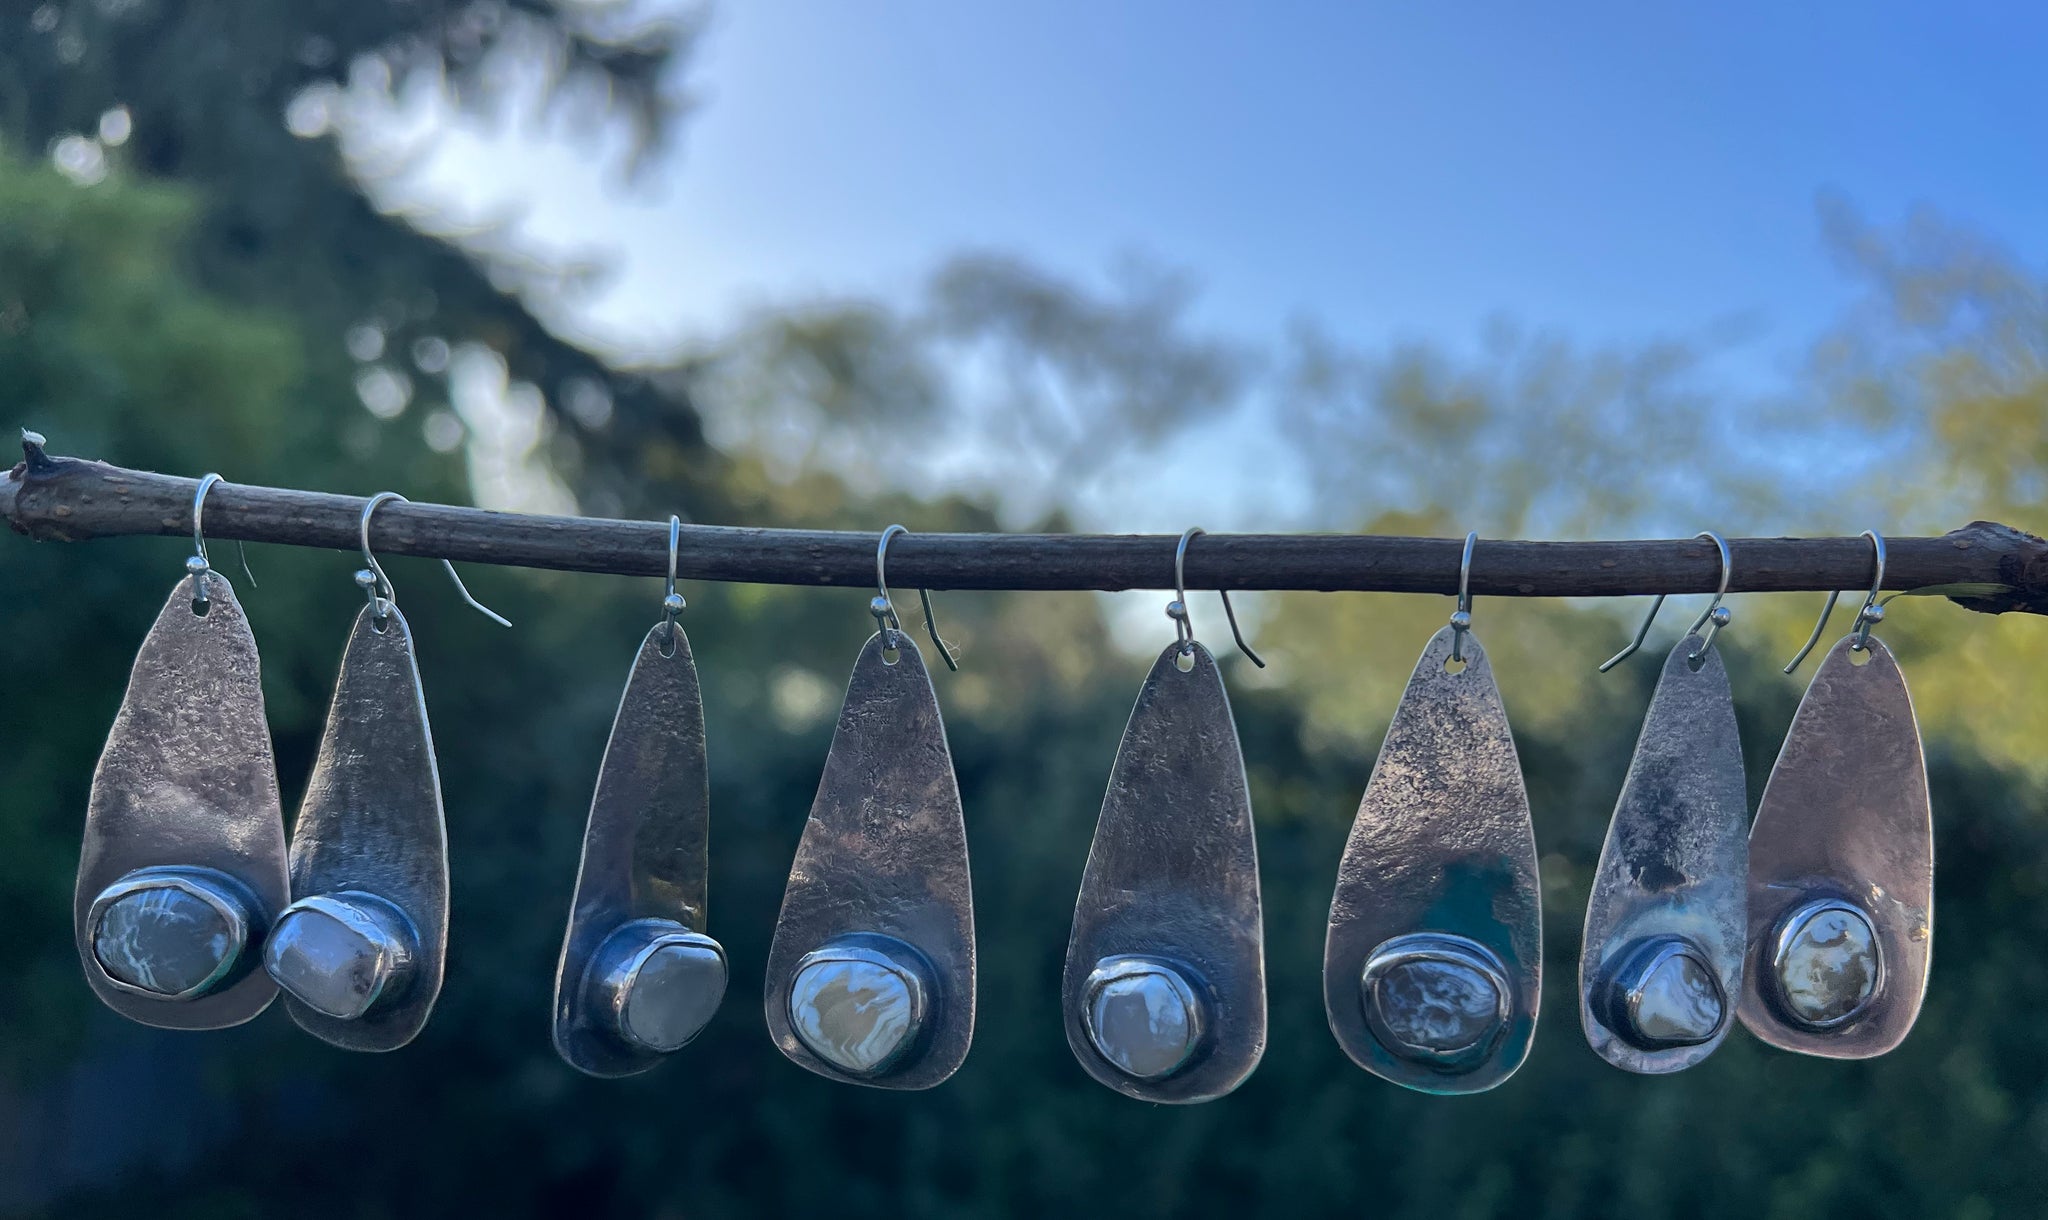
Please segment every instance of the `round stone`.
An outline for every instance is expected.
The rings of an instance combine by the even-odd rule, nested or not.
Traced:
[[[627,982],[619,1014],[620,1030],[627,1039],[645,1049],[664,1054],[682,1048],[702,1031],[721,1003],[729,975],[724,957],[715,947],[687,941],[673,940],[654,945],[640,960]]]
[[[1086,1030],[1098,1053],[1121,1072],[1139,1079],[1157,1079],[1170,1075],[1185,1064],[1198,1046],[1202,1030],[1202,1010],[1193,988],[1179,971],[1162,962],[1140,958],[1106,958],[1090,976],[1085,1017]]]
[[[1781,922],[1773,964],[1779,997],[1789,1017],[1816,1029],[1842,1024],[1860,1012],[1876,992],[1882,973],[1881,949],[1874,930],[1864,913],[1841,901],[1825,900],[1796,908]]]
[[[1690,943],[1675,936],[1659,936],[1639,945],[1623,959],[1612,975],[1607,1023],[1627,1042],[1645,1051],[1696,1045],[1710,1041],[1722,1029],[1728,1009],[1720,981],[1712,967]]]
[[[101,895],[93,906],[92,943],[94,956],[108,977],[128,988],[166,999],[196,998],[233,971],[246,943],[246,924],[232,900],[196,879],[164,872],[155,876],[123,879]]]
[[[350,893],[303,898],[285,909],[265,945],[265,969],[287,994],[318,1013],[341,1020],[357,1020],[398,989],[396,985],[411,964],[413,938],[409,924],[394,906],[369,894]]]
[[[914,966],[881,951],[851,946],[823,948],[800,959],[791,986],[788,1003],[790,1020],[797,1037],[813,1054],[842,1070],[857,1075],[877,1075],[896,1061],[915,1039],[923,1020],[924,986]]]
[[[1487,949],[1465,938],[1445,935],[1419,934],[1391,939],[1374,952],[1363,971],[1362,984],[1367,1019],[1382,1044],[1397,1055],[1446,1067],[1469,1063],[1485,1055],[1505,1029],[1510,1011],[1510,995],[1505,970]]]

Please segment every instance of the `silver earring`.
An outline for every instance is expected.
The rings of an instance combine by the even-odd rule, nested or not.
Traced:
[[[370,521],[380,504],[405,497],[386,491],[370,498],[360,518],[360,536],[366,567],[355,575],[369,602],[359,611],[345,648],[319,751],[293,830],[290,865],[293,901],[280,917],[265,949],[264,967],[286,995],[287,1011],[302,1028],[337,1047],[381,1052],[404,1046],[423,1028],[441,989],[446,947],[448,883],[446,835],[436,760],[409,628],[395,601],[395,591],[369,546]],[[444,564],[466,602],[504,626],[511,624],[470,597],[451,564]]]
[[[1160,654],[1144,682],[1120,744],[1077,898],[1061,993],[1068,1041],[1081,1066],[1096,1080],[1126,1095],[1151,1102],[1195,1103],[1226,1095],[1251,1075],[1264,1051],[1267,1023],[1260,886],[1248,784],[1227,694],[1214,657],[1195,639],[1186,605],[1183,568],[1188,545],[1202,530],[1184,532],[1175,553],[1175,598],[1167,608],[1178,638]],[[1223,601],[1237,644],[1255,664],[1264,664],[1243,641],[1226,593]]]
[[[210,473],[199,481],[192,508],[195,554],[139,649],[126,693],[97,766],[90,793],[74,905],[76,943],[89,985],[111,1009],[144,1024],[173,1029],[213,1029],[246,1022],[267,1007],[277,990],[255,963],[273,919],[288,899],[283,821],[253,634],[228,581],[210,569],[200,521],[204,502],[221,477]]]
[[[1741,986],[1747,925],[1747,795],[1740,742],[1728,680],[1712,642],[1733,617],[1724,604],[1732,569],[1728,544],[1716,533],[1701,533],[1720,550],[1721,589],[1666,657],[1605,841],[1588,903],[1580,965],[1580,1016],[1592,1048],[1612,1064],[1639,1073],[1669,1073],[1688,1067],[1712,1053],[1727,1035]],[[1604,673],[1639,649],[1665,597],[1659,595],[1629,645],[1599,667]]]
[[[1346,845],[1332,902],[1324,963],[1326,1013],[1337,1041],[1358,1066],[1404,1086],[1432,1093],[1470,1093],[1492,1088],[1514,1073],[1526,1056],[1537,1020],[1541,970],[1541,894],[1528,801],[1506,714],[1485,651],[1471,631],[1470,573],[1477,534],[1467,534],[1460,566],[1460,595],[1449,625],[1429,640],[1393,716]]]
[[[791,1061],[833,1080],[893,1089],[923,1089],[944,1081],[961,1065],[972,1038],[975,998],[975,938],[966,840],[960,798],[936,696],[918,648],[902,629],[888,592],[885,570],[889,543],[907,530],[896,524],[883,532],[877,550],[877,594],[870,607],[878,626],[856,661],[816,796],[792,866],[768,958],[764,1015],[773,1041]],[[921,591],[927,629],[950,669],[952,654],[937,633],[929,596]]]
[[[708,883],[709,801],[703,707],[691,648],[675,617],[686,605],[675,584],[681,520],[669,518],[669,566],[663,618],[644,638],[624,690],[597,779],[571,911],[555,982],[553,1039],[558,1052],[571,1065],[594,1076],[617,1077],[647,1070],[695,1038],[717,1010],[729,981],[726,954],[705,932]]]
[[[1921,741],[1910,695],[1895,659],[1870,630],[1883,619],[1884,539],[1874,531],[1863,532],[1873,545],[1874,580],[1852,631],[1829,651],[1799,706],[1764,792],[1750,838],[1748,952],[1740,1018],[1755,1036],[1782,1049],[1833,1058],[1866,1058],[1884,1053],[1902,1042],[1916,1019],[1925,989],[1932,935],[1933,855],[1930,800]],[[1792,672],[1818,642],[1839,595],[1831,593],[1812,636],[1785,671]]]

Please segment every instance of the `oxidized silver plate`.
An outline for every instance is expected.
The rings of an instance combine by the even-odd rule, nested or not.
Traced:
[[[1884,1054],[1904,1040],[1918,1014],[1926,984],[1932,936],[1933,854],[1930,801],[1920,734],[1904,676],[1886,646],[1873,636],[1859,653],[1850,635],[1832,647],[1797,710],[1763,796],[1750,838],[1748,952],[1740,1018],[1755,1036],[1779,1048],[1831,1058],[1863,1058]]]
[[[1261,899],[1250,799],[1239,741],[1219,669],[1206,647],[1176,642],[1162,651],[1143,684],[1119,747],[1078,895],[1063,979],[1062,1001],[1069,1046],[1092,1078],[1129,1096],[1152,1102],[1197,1103],[1226,1095],[1246,1080],[1263,1056],[1267,1030]]]
[[[277,989],[256,963],[271,923],[288,900],[284,828],[254,638],[227,578],[207,574],[207,613],[194,611],[199,586],[190,575],[176,586],[137,653],[128,687],[96,769],[90,793],[74,901],[75,941],[89,985],[110,1008],[138,1022],[173,1029],[214,1029],[246,1022],[269,1005]]]
[[[266,952],[266,967],[286,991],[286,1007],[300,1027],[335,1046],[362,1051],[389,1051],[410,1043],[427,1021],[443,983],[448,911],[447,845],[437,766],[409,629],[401,612],[388,601],[381,629],[372,605],[359,611],[346,646],[316,761],[294,827],[290,855],[293,901]]]
[[[692,1039],[713,1015],[726,989],[727,965],[723,949],[703,933],[707,908],[709,807],[704,720],[698,677],[687,638],[679,627],[664,622],[653,627],[640,647],[619,706],[599,773],[583,844],[582,860],[555,983],[553,1039],[565,1061],[592,1076],[617,1077],[644,1071]]]
[[[1326,942],[1324,976],[1327,1017],[1339,1044],[1359,1066],[1412,1089],[1443,1094],[1479,1092],[1500,1084],[1522,1063],[1533,1037],[1540,993],[1541,910],[1536,857],[1528,802],[1507,718],[1484,648],[1469,631],[1463,640],[1464,666],[1448,671],[1457,631],[1447,626],[1430,640],[1399,703],[1361,802],[1339,870]]]
[[[1707,1057],[1727,1035],[1740,994],[1747,927],[1747,798],[1742,754],[1728,682],[1718,651],[1689,634],[1667,655],[1609,828],[1589,897],[1580,965],[1580,1016],[1589,1043],[1608,1062],[1634,1072],[1656,1074],[1678,1071]]]
[[[967,847],[959,793],[935,692],[917,646],[899,630],[871,636],[856,661],[817,793],[794,859],[769,954],[764,1011],[771,1037],[785,1056],[812,1071],[842,1082],[905,1090],[929,1088],[947,1079],[963,1062],[973,1035],[975,997],[975,940]]]

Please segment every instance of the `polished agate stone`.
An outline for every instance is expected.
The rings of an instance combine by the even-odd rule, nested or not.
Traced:
[[[1640,966],[1645,972],[1630,982],[1624,1017],[1630,1042],[1650,1048],[1689,1046],[1707,1042],[1720,1030],[1726,1014],[1726,1000],[1711,968],[1691,952],[1676,946],[1652,955]]]
[[[1169,1076],[1186,1062],[1198,1044],[1201,1024],[1199,1005],[1190,986],[1177,971],[1161,963],[1128,959],[1099,966],[1091,981],[1093,986],[1085,1016],[1088,1035],[1099,1053],[1122,1072],[1142,1080]]]
[[[1867,1004],[1877,987],[1881,971],[1880,952],[1874,931],[1865,916],[1842,903],[1827,902],[1798,909],[1788,917],[1780,934],[1774,967],[1780,999],[1796,1020],[1815,1027],[1831,1026],[1849,1019]]]
[[[918,981],[905,970],[885,964],[878,955],[819,958],[801,966],[793,981],[788,1001],[792,1027],[805,1046],[822,1059],[852,1074],[873,1074],[883,1069],[910,1044],[919,1023]]]
[[[719,951],[701,944],[659,943],[641,959],[623,984],[623,1000],[619,1009],[620,1032],[631,1042],[647,1050],[666,1054],[681,1048],[700,1033],[720,1005],[728,980],[727,964]]]
[[[101,909],[92,942],[95,957],[110,978],[133,988],[167,998],[194,995],[227,974],[243,949],[244,929],[221,905],[203,898],[187,883],[167,877],[160,882],[136,888],[112,900]]]
[[[1395,1054],[1450,1070],[1468,1066],[1485,1055],[1506,1028],[1510,1004],[1506,972],[1491,952],[1467,938],[1445,934],[1417,933],[1390,939],[1374,951],[1363,970],[1361,982],[1368,1024],[1382,1044]]]
[[[360,1019],[389,993],[410,963],[411,951],[404,935],[392,925],[395,912],[376,911],[334,895],[299,900],[286,910],[271,933],[265,949],[265,967],[277,984],[292,997],[321,1014],[344,1020]]]

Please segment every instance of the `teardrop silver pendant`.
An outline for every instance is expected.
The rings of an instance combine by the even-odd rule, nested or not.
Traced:
[[[75,940],[89,985],[107,1006],[137,1022],[172,1029],[213,1029],[244,1023],[269,1005],[277,989],[256,963],[273,920],[288,899],[284,829],[254,638],[231,586],[195,556],[190,575],[177,585],[139,649],[128,688],[93,776],[74,902]]]
[[[1926,983],[1931,944],[1933,891],[1931,808],[1920,735],[1904,675],[1881,640],[1850,635],[1833,646],[1803,697],[1763,795],[1750,839],[1748,955],[1740,1018],[1753,1035],[1782,1049],[1832,1058],[1864,1058],[1886,1053],[1904,1040],[1918,1014]]]
[[[359,610],[346,646],[316,761],[295,823],[290,853],[293,902],[281,916],[266,948],[265,967],[285,992],[287,1010],[302,1028],[335,1046],[358,1051],[392,1051],[410,1042],[424,1025],[440,992],[445,957],[448,895],[447,845],[436,761],[409,628],[397,606],[386,602]]]
[[[1541,973],[1541,906],[1530,810],[1508,721],[1486,654],[1469,629],[1469,598],[1461,596],[1460,614],[1428,642],[1396,710],[1359,808],[1338,872],[1326,943],[1324,978],[1327,1017],[1339,1043],[1358,1066],[1409,1088],[1440,1094],[1474,1093],[1497,1086],[1516,1070],[1527,1055],[1537,1020]]]
[[[1580,966],[1580,1016],[1589,1044],[1607,1061],[1632,1072],[1660,1074],[1688,1068],[1713,1052],[1726,1037],[1741,988],[1747,925],[1747,798],[1742,755],[1730,689],[1718,652],[1698,635],[1689,634],[1670,651],[1651,701],[1605,841],[1589,898]]]
[[[767,961],[765,1015],[772,1039],[786,1057],[814,1072],[842,1082],[905,1090],[929,1088],[946,1080],[963,1062],[973,1034],[975,995],[975,935],[963,813],[941,715],[928,672],[915,643],[887,623],[864,645],[855,664],[816,796],[795,856]]]
[[[1063,979],[1062,997],[1068,1043],[1083,1067],[1097,1081],[1128,1096],[1152,1102],[1197,1103],[1224,1096],[1248,1078],[1264,1053],[1267,1025],[1260,887],[1250,799],[1240,747],[1221,673],[1211,653],[1190,637],[1162,651],[1143,684],[1119,747],[1078,895]]]
[[[555,982],[553,1039],[558,1053],[571,1065],[593,1076],[618,1077],[645,1071],[695,1038],[715,1012],[725,993],[729,969],[723,947],[703,932],[707,909],[709,805],[703,709],[697,675],[687,637],[672,621],[655,625],[642,643],[626,685],[601,765],[586,831],[576,889]]]

